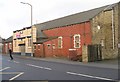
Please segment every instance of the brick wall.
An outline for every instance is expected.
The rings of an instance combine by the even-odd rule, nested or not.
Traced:
[[[49,37],[59,36],[57,37],[61,36],[62,38],[62,46],[63,46],[62,48],[58,48],[58,39],[57,39],[43,43],[45,44],[45,55],[49,57],[50,56],[54,57],[52,56],[64,57],[68,57],[69,53],[69,49],[74,48],[74,35],[76,34],[80,34],[80,48],[77,48],[77,55],[82,55],[82,45],[87,44],[85,45],[91,44],[91,34],[90,23],[88,22],[83,23],[74,25],[69,25],[65,27],[56,28],[42,31]],[[54,43],[56,48],[54,49],[52,49],[52,46]],[[48,49],[48,48],[47,44],[48,46],[50,43],[50,49]]]

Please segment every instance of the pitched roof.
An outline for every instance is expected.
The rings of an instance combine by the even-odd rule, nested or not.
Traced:
[[[107,6],[103,6],[103,7],[98,8],[86,11],[75,14],[60,18],[53,20],[38,24],[35,24],[35,26],[36,26],[38,31],[36,32],[38,33],[37,36],[46,37],[41,31],[42,30],[51,29],[52,28],[65,26],[73,24],[81,23],[87,21],[88,21],[99,13],[104,10]]]
[[[67,16],[53,20],[38,24],[35,24],[35,25],[37,28],[37,37],[46,37],[46,35],[41,31],[44,30],[55,28],[69,25],[76,24],[88,21],[97,15],[102,11],[109,10],[117,4],[117,3],[113,4],[112,4],[101,7],[86,11],[82,12]]]
[[[5,43],[10,42],[12,42],[13,38],[13,36],[11,36],[4,41]]]
[[[2,39],[0,35],[0,43],[2,43]]]
[[[58,38],[57,36],[55,37],[43,38],[42,38],[36,42],[33,43],[35,44],[41,44],[48,41]]]

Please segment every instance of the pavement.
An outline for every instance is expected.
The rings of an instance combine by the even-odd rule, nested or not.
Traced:
[[[118,64],[118,59],[106,60],[94,62],[90,62],[86,63],[87,62],[72,61],[67,59],[55,58],[40,58],[27,56],[15,55],[13,55],[14,57],[27,58],[35,60],[39,60],[43,61],[50,62],[62,63],[66,64],[79,65],[88,66],[95,67],[108,68],[114,69],[118,69],[119,63]]]

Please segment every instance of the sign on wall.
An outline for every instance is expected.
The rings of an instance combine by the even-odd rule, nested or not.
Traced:
[[[16,38],[20,38],[20,33],[18,31],[16,34]]]

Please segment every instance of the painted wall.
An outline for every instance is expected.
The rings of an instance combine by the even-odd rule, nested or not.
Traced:
[[[28,39],[30,38],[31,40],[31,28],[24,28],[26,29],[19,30],[13,33],[13,52],[16,53],[21,53],[21,49],[19,45],[20,44],[26,44],[24,45],[25,47],[25,53],[31,53],[32,49],[31,51],[31,46],[28,46]],[[33,42],[36,42],[36,27],[32,26],[33,32]],[[23,39],[18,39],[21,38]]]

